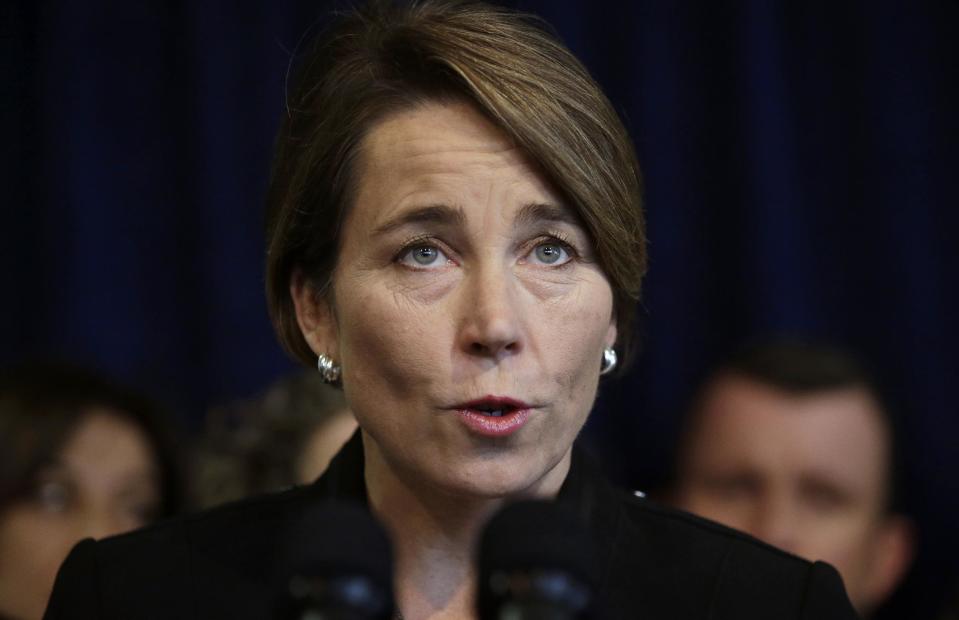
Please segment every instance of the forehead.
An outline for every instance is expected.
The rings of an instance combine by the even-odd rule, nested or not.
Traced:
[[[429,102],[396,112],[373,126],[361,143],[357,169],[357,208],[376,211],[366,216],[387,217],[412,202],[456,200],[464,206],[483,201],[491,203],[549,202],[562,205],[556,193],[535,165],[509,137],[471,104],[463,102],[440,103]]]
[[[384,167],[392,168],[398,165],[413,170],[443,168],[430,156],[436,156],[441,160],[451,154],[471,154],[481,162],[496,162],[517,165],[526,163],[521,152],[507,134],[469,103],[456,101],[450,102],[427,101],[420,104],[399,109],[373,125],[362,141],[361,150],[366,171],[381,171]]]
[[[795,396],[744,378],[728,376],[717,380],[706,391],[696,416],[690,448],[690,456],[720,463],[748,465],[769,470],[808,471],[847,477],[851,480],[878,481],[882,479],[888,458],[888,436],[875,403],[864,389],[852,388],[799,396]]]
[[[85,413],[82,420],[63,448],[61,461],[76,474],[97,481],[102,480],[105,476],[118,475],[128,472],[138,472],[152,467],[152,453],[149,441],[142,430],[119,413],[107,408],[95,407]]]

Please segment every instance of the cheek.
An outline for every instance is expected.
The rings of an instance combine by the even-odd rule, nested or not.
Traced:
[[[819,555],[837,566],[849,570],[869,559],[870,543],[873,537],[871,529],[865,519],[851,514],[849,515],[837,515],[820,518],[816,524],[810,528],[808,534],[811,540],[815,541]]]
[[[58,568],[78,539],[75,528],[66,517],[45,515],[28,509],[12,508],[0,522],[0,582],[10,586],[10,590],[3,588],[5,596],[15,597],[26,603],[44,602],[52,587]]]
[[[701,515],[737,529],[744,529],[749,525],[746,517],[752,508],[750,501],[744,499],[732,500],[721,498],[712,493],[693,484],[694,488],[685,490],[681,495],[680,502],[683,508],[695,514]]]
[[[590,396],[595,392],[601,360],[601,354],[609,327],[611,314],[611,292],[606,284],[578,287],[567,296],[558,297],[538,305],[530,315],[535,317],[530,324],[533,348],[543,367],[549,369],[557,382],[564,387],[571,397]]]
[[[399,292],[381,289],[378,294],[372,293],[345,299],[339,306],[340,315],[347,318],[340,323],[339,344],[344,376],[344,384],[349,402],[361,402],[375,393],[386,391],[400,398],[420,393],[424,386],[439,370],[438,363],[442,358],[443,333],[447,326],[442,316],[437,316]]]

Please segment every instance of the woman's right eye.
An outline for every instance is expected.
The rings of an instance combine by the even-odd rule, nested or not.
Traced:
[[[420,244],[409,248],[399,256],[398,262],[414,269],[433,269],[444,266],[449,262],[448,258],[436,245]]]
[[[60,481],[50,480],[40,482],[34,492],[34,498],[43,510],[50,512],[59,513],[64,512],[69,506],[71,499],[71,490],[68,484]]]

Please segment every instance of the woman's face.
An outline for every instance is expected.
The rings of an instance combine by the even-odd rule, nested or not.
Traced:
[[[54,463],[40,473],[33,495],[5,509],[0,516],[0,615],[18,618],[41,618],[58,569],[74,544],[86,537],[101,538],[145,525],[158,508],[159,496],[155,467],[147,440],[136,426],[108,410],[96,409],[86,413]]]
[[[558,488],[568,469],[569,450],[594,402],[603,348],[615,342],[612,289],[595,259],[588,235],[574,213],[507,137],[470,105],[430,103],[395,114],[375,126],[362,143],[356,200],[345,222],[335,276],[332,314],[299,277],[292,286],[300,322],[310,346],[341,364],[346,397],[366,435],[367,450],[408,481],[425,482],[455,493],[489,497]]]

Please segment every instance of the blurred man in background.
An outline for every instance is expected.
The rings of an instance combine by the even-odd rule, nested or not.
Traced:
[[[891,594],[911,564],[914,543],[911,522],[896,510],[897,483],[895,439],[890,415],[872,381],[856,360],[841,350],[799,342],[771,342],[749,348],[725,364],[704,383],[689,413],[680,442],[673,497],[679,507],[751,534],[771,544],[811,560],[821,559],[834,565],[842,575],[851,600],[863,616],[868,615]]]

